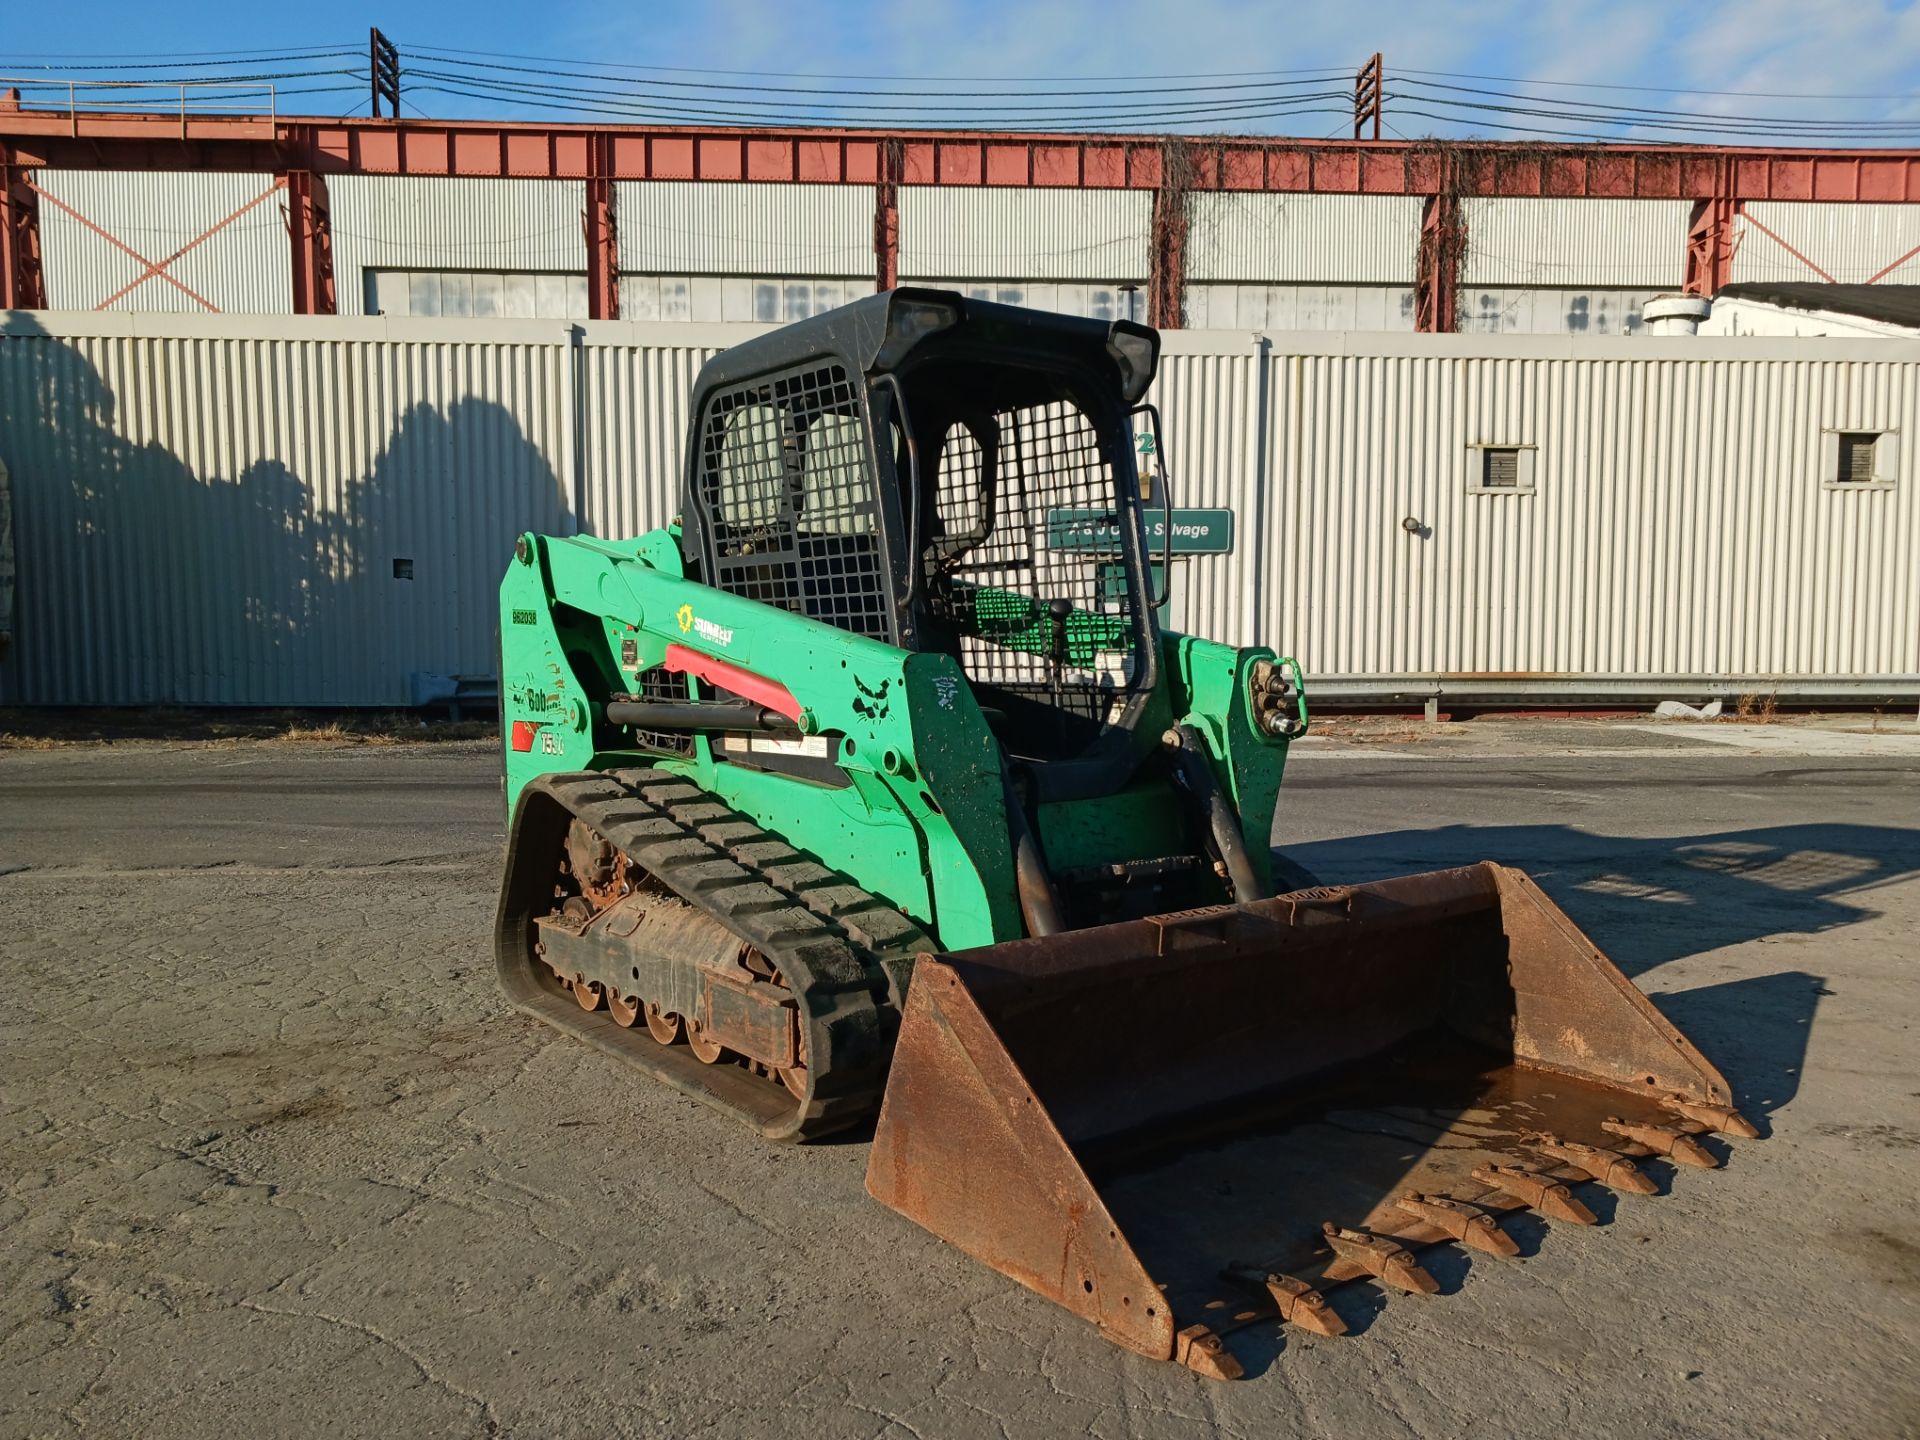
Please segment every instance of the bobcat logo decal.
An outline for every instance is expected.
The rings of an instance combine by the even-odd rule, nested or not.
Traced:
[[[888,695],[892,679],[884,680],[877,690],[869,687],[855,675],[854,682],[857,693],[851,707],[854,713],[874,721],[884,720],[890,712],[890,702]]]

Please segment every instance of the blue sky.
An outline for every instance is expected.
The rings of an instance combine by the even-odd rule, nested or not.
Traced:
[[[30,74],[40,64],[87,76],[132,56],[364,44],[367,26],[377,23],[404,48],[436,46],[630,66],[887,77],[896,84],[964,77],[1096,79],[1319,69],[1347,72],[1378,48],[1390,69],[1519,77],[1553,100],[1603,100],[1717,114],[1912,120],[1913,134],[1883,139],[1920,144],[1920,4],[1887,0],[1623,0],[1610,4],[1555,3],[1551,0],[1461,0],[1457,3],[1249,3],[1245,0],[896,0],[806,4],[788,0],[631,4],[560,0],[539,6],[501,1],[290,7],[99,2],[13,6],[0,74]],[[509,101],[418,93],[406,105],[414,113],[529,117],[548,113]],[[1307,114],[1204,126],[1314,135],[1338,132],[1339,116]],[[1470,125],[1413,114],[1413,101],[1388,103],[1388,125],[1403,135],[1463,133]],[[1569,87],[1594,82],[1698,91],[1769,92],[1749,97],[1589,91]],[[283,109],[339,113],[358,103],[358,93],[284,100]],[[1550,127],[1557,122],[1487,112],[1480,120]],[[1862,100],[1773,98],[1821,93],[1896,97]]]

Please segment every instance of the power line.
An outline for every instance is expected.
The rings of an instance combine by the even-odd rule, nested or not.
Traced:
[[[659,123],[872,129],[1028,129],[1242,133],[1266,122],[1350,113],[1351,71],[1329,68],[1093,76],[906,76],[737,70],[592,61],[440,46],[405,49],[407,92],[480,102],[504,109]],[[1920,121],[1839,115],[1730,113],[1580,97],[1567,91],[1664,96],[1671,104],[1734,97],[1827,102],[1914,101],[1906,94],[1803,94],[1547,80],[1422,69],[1396,69],[1388,77],[1395,118],[1428,120],[1458,130],[1586,141],[1699,142],[1900,142],[1920,136]],[[25,55],[21,67],[34,73],[0,80],[27,90],[69,90],[102,109],[138,109],[139,101],[111,93],[191,84],[209,102],[240,98],[226,86],[275,83],[277,95],[335,95],[355,89],[329,80],[365,80],[365,71],[326,64],[341,59],[365,61],[362,48],[316,45],[268,49]],[[60,75],[89,63],[93,76]],[[129,77],[117,83],[99,72]]]
[[[406,53],[452,56],[472,55],[501,60],[531,61],[573,67],[588,63],[604,68],[679,74],[708,75],[768,79],[823,79],[898,82],[903,78],[897,75],[841,74],[818,72],[773,72],[645,65],[603,61],[583,62],[576,58],[527,55],[445,47],[403,47]],[[1258,71],[1151,74],[1132,73],[1115,76],[1087,75],[1072,78],[1090,81],[1111,80],[1144,80],[1225,79],[1318,74],[1322,71],[1307,69],[1283,69]],[[1067,77],[1020,77],[1003,75],[927,77],[926,83],[989,83],[1039,79],[1050,83]],[[1345,68],[1326,71],[1331,76],[1348,77]]]
[[[121,71],[169,68],[210,68],[254,62],[292,62],[333,58],[353,58],[362,52],[357,48],[335,48],[323,50],[286,52],[226,52],[235,58],[195,60],[159,55],[145,61],[105,64],[88,64],[91,71]],[[27,64],[23,68],[48,70],[73,68],[69,66],[47,64],[37,65]],[[35,56],[21,56],[21,60],[33,60]],[[184,52],[188,54],[218,52]],[[42,60],[55,57],[41,55]]]
[[[1812,120],[1757,124],[1748,119],[1731,118],[1723,121],[1707,115],[1690,115],[1684,122],[1643,118],[1629,113],[1595,114],[1536,107],[1495,104],[1482,101],[1455,100],[1420,93],[1391,91],[1389,97],[1442,107],[1450,112],[1468,111],[1507,114],[1682,135],[1728,135],[1749,137],[1886,139],[1920,134],[1920,121],[1874,121]],[[1456,112],[1439,117],[1462,123],[1463,118]],[[1399,113],[1430,113],[1425,111],[1411,112],[1403,107]]]
[[[1675,118],[1691,122],[1748,123],[1789,128],[1803,126],[1835,126],[1864,128],[1903,126],[1906,122],[1809,117],[1759,116],[1610,105],[1600,102],[1569,99],[1559,103],[1593,113],[1592,118],[1633,117]],[[1522,93],[1408,79],[1405,84],[1422,89],[1439,89],[1463,94],[1547,103],[1540,98]],[[1572,118],[1565,109],[1515,111],[1563,118]],[[1410,97],[1443,104],[1468,103],[1449,101],[1439,96],[1415,95]]]
[[[1592,82],[1578,82],[1428,70],[1397,67],[1395,74],[1411,76],[1432,76],[1452,80],[1477,80],[1542,87],[1570,88],[1677,95],[1693,95],[1717,97],[1824,100],[1912,100],[1920,97],[1912,94],[1865,94],[1770,92],[1739,91]]]
[[[106,80],[52,77],[0,75],[0,82],[32,89],[74,90],[79,91],[177,87],[183,85],[199,87],[284,80],[316,79],[337,76],[364,78],[365,72],[342,68],[319,70],[225,74],[209,77],[181,77],[159,76],[133,80]]]
[[[735,110],[647,99],[598,100],[573,92],[536,87],[518,87],[504,95],[500,89],[473,89],[458,83],[417,83],[409,87],[408,94],[436,94],[494,101],[508,99],[530,108],[568,113],[727,123],[742,128],[762,128],[773,125],[796,127],[834,125],[838,128],[881,129],[900,128],[899,123],[877,116],[849,122],[816,113],[757,113],[743,117]],[[1343,99],[1337,93],[1280,106],[1265,98],[1237,103],[1262,108],[1240,111],[1219,106],[1183,107],[1188,113],[1170,113],[1166,110],[1036,116],[1003,113],[973,119],[977,129],[988,118],[1002,127],[1032,123],[1070,124],[1079,129],[1102,129],[1160,120],[1192,124],[1221,120],[1233,121],[1298,113],[1346,114],[1340,106],[1314,103],[1314,99]],[[960,128],[921,120],[916,123],[921,128]]]
[[[694,107],[725,106],[705,113],[729,114],[736,109],[800,111],[911,113],[924,112],[1030,116],[1051,118],[1093,115],[1211,112],[1226,114],[1240,107],[1267,106],[1280,101],[1345,99],[1345,91],[1324,91],[1293,95],[1262,94],[1238,99],[1176,100],[1105,106],[1029,105],[1018,103],[1023,97],[1007,96],[1008,104],[947,106],[904,100],[898,103],[868,103],[856,101],[813,102],[722,97],[656,97],[642,90],[581,86],[540,85],[470,76],[462,73],[417,68],[410,72],[415,78],[453,82],[508,96],[535,95],[546,98],[611,97],[625,104],[662,108],[673,107],[694,114]]]
[[[413,88],[434,93],[598,114],[790,124],[878,124],[888,117],[952,116],[983,126],[1049,125],[1109,129],[1122,123],[1188,127],[1338,112],[1314,103],[1346,100],[1346,94],[1307,87],[1347,78],[1341,71],[1218,72],[1203,78],[1230,80],[1238,73],[1266,78],[1197,86],[1143,85],[1089,89],[1041,79],[1042,89],[990,76],[1001,88],[988,91],[933,88],[961,83],[956,77],[906,83],[896,76],[836,76],[629,65],[607,62],[555,72],[556,58],[423,46],[445,69],[413,70],[415,78],[446,83]],[[1484,116],[1503,114],[1556,122],[1685,135],[1807,138],[1906,138],[1916,127],[1902,122],[1800,116],[1722,115],[1566,98],[1557,102],[1526,93],[1408,78],[1412,74],[1452,77],[1448,71],[1395,72],[1403,85],[1395,97],[1435,108],[1413,111],[1423,118],[1506,131],[1575,138],[1572,130],[1494,122]],[[888,89],[658,79],[661,74],[781,79],[839,79],[885,81]],[[1109,105],[1049,105],[1039,100],[1086,96],[1133,100]],[[567,83],[543,84],[506,80],[502,75],[525,75]],[[1661,94],[1687,94],[1655,87],[1617,87]],[[613,81],[618,88],[579,84],[581,80]],[[686,93],[678,97],[658,93],[663,86]]]
[[[626,83],[703,90],[718,90],[776,94],[957,99],[1016,99],[1170,93],[1167,86],[1120,88],[1104,86],[1092,89],[971,91],[907,90],[880,91],[831,87],[789,87],[649,79]],[[1180,87],[1181,94],[1233,90],[1267,90],[1349,80],[1343,71],[1310,72],[1312,78],[1236,84]],[[620,76],[598,74],[588,69],[557,70],[544,67],[511,65],[452,60],[439,61],[469,69],[485,69],[566,79],[598,79],[621,80]],[[475,84],[485,77],[473,76]]]

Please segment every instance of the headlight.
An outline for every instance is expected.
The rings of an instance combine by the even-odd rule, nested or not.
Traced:
[[[876,357],[876,367],[885,370],[898,366],[910,350],[928,336],[955,325],[960,321],[959,297],[944,299],[938,291],[900,291],[895,293],[887,312],[887,335]]]
[[[1143,397],[1151,383],[1156,370],[1159,345],[1157,333],[1149,328],[1125,321],[1115,321],[1109,331],[1108,348],[1119,368],[1123,393],[1128,404],[1135,404]]]

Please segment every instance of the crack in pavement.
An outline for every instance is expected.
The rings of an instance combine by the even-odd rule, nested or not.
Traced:
[[[272,1307],[250,1299],[239,1301],[240,1308],[272,1316],[321,1322],[364,1335],[396,1352],[412,1364],[425,1380],[479,1409],[489,1436],[500,1433],[500,1423],[492,1401],[461,1386],[436,1372],[414,1350],[369,1324],[319,1311],[305,1311]]]

